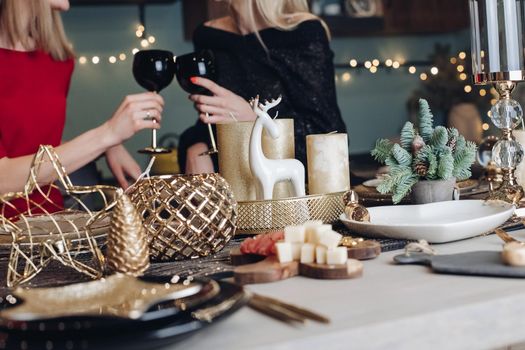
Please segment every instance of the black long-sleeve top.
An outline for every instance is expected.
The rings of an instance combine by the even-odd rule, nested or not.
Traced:
[[[268,51],[264,49],[255,34],[242,35],[203,25],[199,26],[194,33],[194,45],[196,51],[206,49],[214,51],[217,74],[216,83],[226,88],[248,100],[258,95],[262,101],[282,96],[282,102],[271,111],[273,115],[278,109],[280,118],[294,118],[296,158],[306,165],[306,136],[310,134],[326,133],[334,131],[345,133],[346,129],[337,104],[334,77],[333,56],[325,30],[321,23],[315,19],[301,22],[295,30],[285,31],[274,28],[262,29],[259,33]],[[210,143],[206,125],[198,120],[195,126],[185,131],[181,138],[179,149],[181,169],[185,167],[187,147],[198,142]]]

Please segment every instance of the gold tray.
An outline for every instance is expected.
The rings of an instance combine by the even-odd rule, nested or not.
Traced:
[[[344,211],[343,197],[346,191],[319,195],[310,195],[302,197],[294,197],[281,199],[271,200],[250,201],[238,202],[237,233],[250,234],[256,234],[280,230],[287,226],[301,224],[308,220],[321,220],[325,223],[332,223],[336,222]]]

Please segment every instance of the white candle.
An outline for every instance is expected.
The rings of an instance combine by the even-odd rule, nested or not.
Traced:
[[[480,37],[481,33],[477,31],[472,30],[471,34],[472,56],[473,67],[472,68],[474,74],[480,73],[484,71],[482,68],[481,53]],[[471,26],[474,28],[479,28],[479,10],[478,6],[479,6],[478,2],[470,1],[470,12]]]
[[[506,46],[507,62],[508,65],[507,70],[510,71],[516,70],[520,70],[520,52],[518,42],[519,41],[518,36],[517,13],[516,4],[517,4],[516,0],[504,0],[504,7],[505,29]]]
[[[310,135],[306,136],[307,146],[308,178],[308,184],[309,194],[320,194],[347,191],[350,187],[349,164],[347,134],[320,134],[318,135]]]
[[[497,0],[486,0],[487,29],[488,47],[489,62],[490,68],[490,72],[499,72],[500,70],[499,39],[498,25],[497,12]]]

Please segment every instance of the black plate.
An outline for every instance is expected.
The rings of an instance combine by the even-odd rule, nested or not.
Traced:
[[[247,302],[242,287],[226,282],[219,282],[220,292],[215,297],[193,309],[189,308],[183,311],[174,307],[169,308],[165,305],[151,310],[140,320],[125,320],[113,318],[68,318],[26,322],[16,322],[0,325],[0,348],[5,349],[122,349],[149,349],[177,342],[197,331],[226,317],[236,311]],[[223,310],[210,322],[203,320],[196,319],[193,313],[205,308],[216,305],[231,298],[236,300],[228,307]]]

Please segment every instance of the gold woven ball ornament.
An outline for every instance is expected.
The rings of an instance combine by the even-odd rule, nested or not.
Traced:
[[[143,275],[149,266],[149,247],[146,231],[142,224],[142,220],[137,210],[127,195],[123,194],[119,198],[115,207],[113,210],[110,228],[108,235],[107,242],[106,265],[108,272],[118,272],[137,277]]]
[[[228,183],[218,174],[201,174],[195,175],[154,176],[141,180],[126,191],[141,216],[148,235],[151,259],[158,261],[170,261],[191,258],[203,257],[221,250],[235,234],[237,214],[237,204]]]

